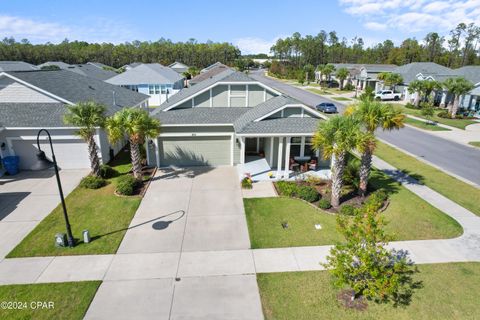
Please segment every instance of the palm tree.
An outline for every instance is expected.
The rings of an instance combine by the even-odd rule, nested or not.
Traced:
[[[76,105],[68,107],[68,111],[64,118],[64,122],[67,124],[73,125],[80,128],[75,133],[87,142],[91,169],[94,175],[99,176],[100,172],[100,163],[97,151],[98,149],[94,138],[96,129],[104,127],[105,119],[104,113],[106,108],[102,105],[96,103],[92,101],[87,102],[81,102]]]
[[[130,144],[130,148],[132,167],[134,177],[139,180],[142,179],[140,145],[144,144],[147,138],[156,138],[160,132],[160,122],[156,119],[150,117],[147,111],[136,108],[126,108],[119,111],[112,116],[106,119],[106,126],[109,138],[112,143],[114,143],[120,140],[127,134]]]
[[[347,68],[341,68],[337,70],[335,76],[336,74],[336,78],[339,79],[339,89],[342,90],[343,90],[343,86],[345,79],[349,76],[349,72]]]
[[[448,109],[450,113],[452,118],[455,118],[458,108],[460,97],[466,94],[474,88],[474,85],[463,77],[456,78],[447,78],[443,84],[446,89],[454,96],[453,104],[449,104]]]
[[[408,86],[408,92],[411,94],[416,93],[414,104],[417,108],[419,107],[420,99],[420,97],[424,94],[425,90],[424,81],[420,80],[415,80],[411,82],[410,82]]]
[[[380,128],[384,130],[392,130],[404,127],[404,120],[405,116],[397,109],[390,105],[376,101],[364,100],[359,103],[359,104],[348,109],[347,114],[352,115],[355,119],[361,123],[365,134],[359,136],[359,140],[357,142],[357,148],[361,155],[361,162],[359,176],[360,180],[359,185],[359,194],[364,197],[366,195],[369,176],[372,164],[372,155],[376,146],[375,131]]]
[[[322,154],[324,158],[331,158],[332,164],[332,171],[331,176],[332,184],[331,205],[335,208],[339,208],[341,193],[343,185],[343,177],[346,164],[346,158],[348,153],[354,149],[357,143],[360,130],[359,123],[353,117],[345,116],[333,116],[327,121],[321,122],[318,129],[313,138],[313,147],[317,150],[322,150]]]

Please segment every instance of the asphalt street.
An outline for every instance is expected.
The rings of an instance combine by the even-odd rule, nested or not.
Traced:
[[[430,162],[443,169],[470,181],[480,185],[480,151],[470,147],[423,132],[419,129],[415,129],[410,127],[406,127],[400,130],[389,132],[379,132],[378,137],[383,140],[409,152]],[[263,70],[250,73],[251,77],[276,89],[310,106],[314,106],[322,102],[333,102],[341,114],[346,107],[337,101],[333,101],[302,89],[290,85],[264,76]]]

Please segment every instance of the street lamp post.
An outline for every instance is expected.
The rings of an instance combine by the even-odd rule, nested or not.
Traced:
[[[38,151],[36,155],[37,157],[37,162],[32,166],[31,170],[44,170],[49,168],[54,167],[58,187],[62,205],[64,217],[66,225],[68,246],[70,247],[74,247],[74,240],[71,229],[68,216],[64,197],[60,178],[57,164],[53,148],[52,140],[49,131],[45,129],[38,130],[37,139],[37,143]],[[42,132],[44,132],[47,134],[51,150],[52,158],[53,162],[46,158],[45,152],[41,150],[40,145],[39,139]]]

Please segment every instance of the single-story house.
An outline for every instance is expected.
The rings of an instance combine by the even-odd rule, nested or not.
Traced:
[[[127,71],[136,67],[143,64],[144,63],[138,62],[132,62],[134,63],[127,64],[121,67],[121,69],[123,69]]]
[[[329,161],[321,160],[320,153],[312,149],[312,137],[320,121],[325,118],[322,114],[292,98],[284,95],[272,88],[251,78],[245,74],[231,69],[226,70],[191,87],[184,89],[150,113],[162,122],[162,131],[157,138],[148,143],[147,151],[149,163],[158,167],[207,166],[237,166],[242,173],[250,173],[255,179],[271,171],[276,171],[276,178],[291,178],[292,163],[297,159],[306,159],[315,163],[315,169],[329,171]]]
[[[38,70],[37,66],[21,61],[0,61],[0,72],[21,71],[25,71]]]
[[[45,66],[56,66],[61,69],[73,72],[89,77],[104,81],[113,77],[117,75],[117,73],[111,70],[106,70],[97,63],[75,64],[69,64],[59,61],[50,61],[36,66],[40,69]]]
[[[458,76],[463,77],[470,81],[474,85],[474,89],[471,90],[468,95],[463,96],[460,103],[461,107],[475,112],[480,118],[480,66],[474,65],[476,66],[465,66],[452,71]]]
[[[184,78],[170,68],[157,63],[153,63],[149,64],[142,64],[132,69],[128,70],[109,79],[105,82],[124,87],[133,91],[143,93],[150,96],[149,103],[150,106],[158,106],[167,101],[184,87]]]
[[[189,85],[194,85],[207,79],[211,78],[216,75],[223,72],[228,69],[230,69],[229,67],[221,63],[205,71],[200,73],[188,81]]]
[[[209,71],[211,69],[215,68],[215,67],[223,65],[221,62],[218,61],[204,68],[199,72],[202,73]]]
[[[180,62],[176,61],[175,62],[169,65],[168,67],[172,69],[181,75],[183,75],[183,73],[188,71],[189,68],[190,67]]]
[[[36,138],[39,129],[46,128],[51,134],[58,163],[61,168],[89,168],[88,148],[85,142],[74,134],[77,128],[64,124],[63,117],[67,111],[67,107],[83,101],[93,100],[106,106],[108,116],[125,107],[138,107],[147,108],[149,96],[109,84],[103,81],[83,76],[66,70],[46,71],[36,71],[8,72],[0,72],[0,157],[15,155],[20,156],[20,169],[29,170],[35,162],[37,149]],[[105,132],[99,128],[95,137],[99,150],[99,156],[103,164],[110,160],[111,155],[119,151],[123,144],[110,145]],[[51,156],[50,150],[43,134],[41,141],[41,148],[46,152],[47,158]]]

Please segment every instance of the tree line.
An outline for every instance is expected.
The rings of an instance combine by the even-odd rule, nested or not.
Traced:
[[[135,41],[118,44],[106,43],[90,43],[83,41],[70,41],[66,39],[60,43],[54,44],[48,42],[44,44],[33,44],[26,39],[18,41],[11,37],[3,39],[0,43],[0,60],[15,61],[23,61],[37,65],[47,61],[61,61],[71,64],[79,64],[91,61],[99,62],[115,68],[119,68],[127,64],[134,62],[152,63],[156,62],[166,65],[179,61],[187,65],[202,68],[219,61],[227,65],[232,65],[242,54],[238,48],[229,43],[210,42],[198,43],[195,39],[191,39],[186,42],[175,42],[165,39],[161,39],[157,41]]]
[[[371,47],[366,47],[361,36],[350,39],[344,37],[340,38],[335,31],[327,32],[323,30],[316,35],[307,35],[303,37],[296,31],[292,36],[278,39],[271,49],[275,58],[283,60],[285,64],[290,64],[299,69],[306,65],[316,66],[329,63],[356,63],[389,64],[401,65],[413,62],[434,62],[452,68],[457,68],[463,66],[480,64],[479,46],[480,34],[480,28],[473,23],[468,24],[460,23],[450,31],[448,39],[436,32],[429,32],[423,39],[407,38],[398,46],[388,39]]]

